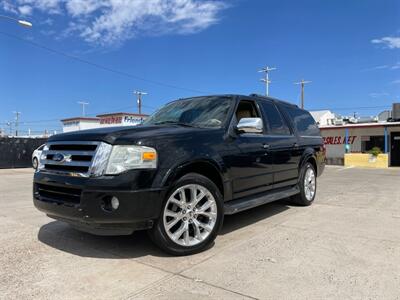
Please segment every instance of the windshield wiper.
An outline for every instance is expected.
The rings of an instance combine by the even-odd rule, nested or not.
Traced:
[[[175,121],[161,121],[159,122],[155,122],[154,125],[163,125],[168,124],[181,126],[188,127],[199,127],[197,126],[192,124],[186,123]]]

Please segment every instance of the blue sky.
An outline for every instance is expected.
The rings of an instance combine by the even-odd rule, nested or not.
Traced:
[[[271,75],[270,95],[299,104],[300,87],[292,83],[303,78],[313,82],[305,87],[306,109],[330,108],[339,113],[369,115],[390,107],[392,102],[400,102],[400,4],[399,0],[236,0],[232,1],[190,0],[134,0],[130,1],[112,0],[0,0],[0,14],[31,21],[34,25],[32,29],[23,28],[14,23],[0,18],[0,127],[7,128],[3,123],[14,119],[13,111],[21,111],[22,130],[30,128],[35,131],[61,129],[57,119],[81,115],[78,101],[88,101],[87,114],[92,115],[97,113],[117,111],[137,111],[133,92],[136,88],[150,93],[144,99],[144,111],[150,113],[157,107],[173,99],[195,95],[215,93],[263,93],[264,88],[259,81],[260,75],[256,70],[266,65],[278,67]],[[131,77],[104,70],[46,50],[41,45],[132,76]],[[167,86],[178,86],[182,89]]]

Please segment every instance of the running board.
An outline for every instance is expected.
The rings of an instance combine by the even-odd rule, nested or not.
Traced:
[[[251,196],[229,201],[224,204],[224,212],[226,215],[230,215],[249,209],[268,203],[282,199],[290,197],[300,192],[298,185],[292,187],[280,189],[279,190],[267,193],[260,196]]]

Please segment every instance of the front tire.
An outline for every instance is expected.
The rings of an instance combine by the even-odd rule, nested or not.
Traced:
[[[32,161],[32,165],[35,170],[39,169],[38,168],[38,160],[35,156]]]
[[[215,239],[222,224],[223,220],[223,201],[221,193],[213,182],[204,176],[195,173],[191,173],[182,177],[172,186],[163,203],[160,217],[149,232],[150,237],[156,245],[168,253],[175,255],[188,255],[197,253],[209,247]]]
[[[299,182],[298,184],[300,189],[300,193],[292,197],[292,202],[298,205],[304,206],[308,206],[312,204],[315,198],[317,189],[317,178],[315,169],[311,163],[307,162],[302,168],[300,172]]]

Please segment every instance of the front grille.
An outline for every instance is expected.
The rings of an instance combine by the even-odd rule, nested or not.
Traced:
[[[41,200],[46,201],[61,203],[67,203],[75,205],[80,203],[80,201],[82,190],[80,189],[68,187],[62,186],[64,187],[42,184],[35,184],[35,196]]]
[[[51,142],[47,144],[47,146],[43,152],[41,158],[42,171],[54,173],[59,173],[78,176],[89,176],[96,153],[101,143],[89,141],[73,142],[68,141],[66,142]]]
[[[62,151],[66,150],[77,151],[95,151],[97,147],[97,143],[88,142],[91,144],[84,143],[86,144],[82,144],[82,142],[74,142],[70,144],[71,143],[66,144],[64,141],[64,143],[56,144],[49,144],[49,150],[53,150]]]

